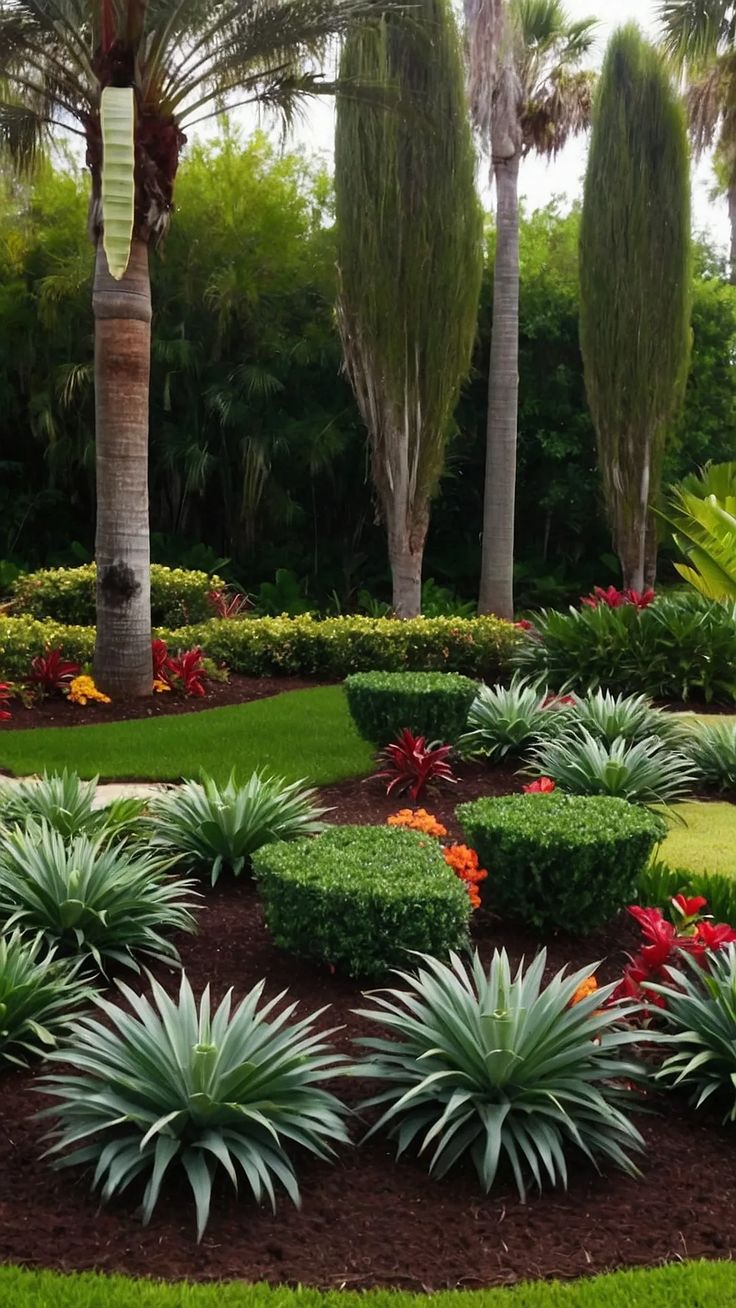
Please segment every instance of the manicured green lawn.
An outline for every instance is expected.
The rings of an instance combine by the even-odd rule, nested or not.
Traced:
[[[537,1283],[506,1289],[469,1292],[447,1292],[427,1297],[401,1292],[375,1290],[362,1295],[348,1292],[321,1293],[313,1290],[233,1283],[221,1285],[195,1286],[80,1275],[66,1277],[50,1273],[0,1267],[0,1306],[11,1308],[732,1308],[736,1303],[736,1268],[732,1263],[702,1263],[678,1264],[652,1271],[634,1271],[566,1284]]]
[[[200,768],[219,780],[225,780],[234,766],[241,778],[257,768],[265,768],[291,780],[305,777],[316,784],[326,784],[349,777],[367,775],[372,769],[372,751],[353,728],[341,686],[289,692],[247,704],[172,716],[88,726],[23,730],[0,729],[0,768],[21,776],[68,768],[87,778],[173,780],[198,775]]]
[[[686,825],[677,824],[673,826],[662,848],[661,857],[671,866],[703,872],[713,872],[736,875],[736,805],[717,802],[694,802],[677,805],[676,813],[685,821]]]

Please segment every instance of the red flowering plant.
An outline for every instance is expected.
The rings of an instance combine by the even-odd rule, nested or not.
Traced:
[[[6,706],[10,701],[12,694],[12,688],[6,683],[0,681],[0,721],[10,720],[12,716]]]
[[[530,783],[524,785],[522,789],[524,794],[552,794],[556,789],[556,783],[550,778],[546,777],[542,777]]]
[[[412,800],[417,801],[429,786],[441,782],[455,784],[457,780],[448,762],[453,747],[435,741],[427,743],[425,736],[415,736],[408,728],[404,728],[397,739],[386,746],[378,758],[384,769],[374,774],[374,778],[388,781],[386,789],[387,795],[407,792]]]
[[[631,906],[627,910],[641,927],[644,943],[636,955],[632,955],[610,1000],[629,999],[644,1003],[643,1016],[651,1006],[665,1008],[664,997],[649,990],[647,983],[672,983],[670,969],[679,967],[683,954],[688,954],[703,966],[707,965],[707,954],[736,941],[736,931],[727,924],[716,924],[701,914],[708,902],[703,896],[689,897],[679,894],[671,899],[672,920],[668,920],[660,909]]]
[[[602,605],[611,608],[618,608],[630,604],[640,610],[648,607],[656,597],[655,590],[649,588],[641,592],[631,588],[620,590],[614,586],[604,588],[596,586],[589,596],[581,597],[581,604],[586,607],[596,608]]]
[[[206,595],[207,603],[214,612],[215,616],[221,619],[234,619],[240,617],[251,605],[249,598],[246,594],[218,589],[212,589]]]
[[[153,687],[157,692],[178,691],[186,696],[202,697],[206,694],[204,682],[209,673],[200,648],[196,647],[175,656],[169,655],[167,643],[156,638],[152,643]]]
[[[43,654],[35,657],[31,663],[30,682],[44,695],[66,691],[74,678],[81,673],[81,665],[74,661],[64,659],[61,648],[45,649]]]

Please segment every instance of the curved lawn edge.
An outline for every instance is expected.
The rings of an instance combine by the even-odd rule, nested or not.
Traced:
[[[262,768],[291,780],[306,779],[318,786],[369,774],[373,766],[372,748],[359,737],[351,721],[341,685],[285,692],[244,704],[185,714],[90,725],[0,731],[0,769],[18,777],[69,768],[85,778],[138,781],[178,781],[205,771],[219,781],[225,781],[233,768],[240,777]]]
[[[246,1284],[237,1282],[202,1285],[140,1281],[92,1273],[62,1274],[9,1267],[0,1267],[0,1303],[17,1308],[106,1308],[424,1308],[428,1303],[434,1308],[712,1308],[732,1308],[736,1303],[736,1266],[727,1262],[676,1263],[659,1269],[627,1271],[564,1284],[539,1282],[507,1288],[472,1291],[449,1291],[428,1295],[381,1289],[360,1293],[340,1290],[324,1293],[316,1289]]]

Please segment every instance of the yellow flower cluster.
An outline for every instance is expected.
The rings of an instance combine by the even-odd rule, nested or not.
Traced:
[[[160,679],[155,679],[153,682],[153,689],[154,693],[163,693],[171,691],[171,685]]]
[[[109,704],[111,701],[109,697],[98,690],[91,676],[85,675],[76,676],[71,682],[68,693],[68,699],[73,703],[84,706],[90,701]]]

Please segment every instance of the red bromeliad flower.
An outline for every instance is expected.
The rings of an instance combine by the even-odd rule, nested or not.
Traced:
[[[707,904],[707,899],[701,896],[697,896],[688,898],[682,894],[677,894],[671,901],[677,913],[684,919],[694,919],[698,917],[701,911]]]
[[[534,629],[531,621],[524,619],[520,619],[513,624],[519,629],[525,631],[529,631]]]
[[[69,684],[81,671],[81,666],[77,662],[65,660],[59,648],[45,650],[43,654],[32,659],[30,681],[39,686],[47,695],[57,691],[63,691]]]
[[[551,779],[547,777],[542,777],[529,784],[523,786],[523,794],[550,794],[556,790],[556,783]]]
[[[597,586],[588,597],[581,597],[581,605],[592,608],[596,608],[603,605],[612,609],[630,605],[642,610],[647,607],[656,599],[655,591],[650,588],[642,592],[630,588],[621,590],[612,585],[605,589]]]
[[[718,950],[726,945],[736,941],[736,932],[728,924],[715,924],[707,920],[703,920],[698,923],[696,940],[707,950]]]
[[[207,593],[206,600],[219,619],[233,619],[238,617],[251,605],[248,596],[242,593],[229,593],[224,590],[213,589]]]
[[[11,695],[11,687],[6,683],[0,682],[0,720],[10,720],[12,716],[10,712],[3,706],[10,701]]]
[[[169,660],[168,647],[165,641],[155,638],[152,642],[152,654],[153,680],[159,682],[166,682],[167,678],[166,674]]]
[[[423,736],[417,737],[406,727],[395,742],[388,744],[378,757],[385,766],[383,770],[375,774],[375,779],[389,780],[386,790],[387,795],[408,791],[412,800],[418,800],[424,792],[428,785],[439,782],[455,783],[456,779],[447,761],[451,753],[451,746],[432,742],[428,744]]]
[[[659,909],[630,906],[627,911],[639,924],[647,942],[629,962],[612,997],[612,1001],[624,998],[644,1002],[647,1007],[666,1007],[664,997],[649,990],[645,983],[672,981],[667,969],[678,966],[681,955],[687,954],[702,966],[707,966],[707,954],[736,941],[736,931],[727,924],[716,924],[697,916],[708,901],[701,897],[688,898],[680,894],[672,899],[674,910],[681,915],[677,925],[667,920]]]
[[[575,705],[576,699],[574,695],[558,695],[551,693],[546,696],[543,705],[544,708],[553,708],[570,706]]]
[[[169,657],[167,661],[167,681],[181,687],[185,696],[203,697],[205,693],[204,680],[206,676],[206,668],[203,660],[201,648],[197,647],[189,650],[174,658]]]

